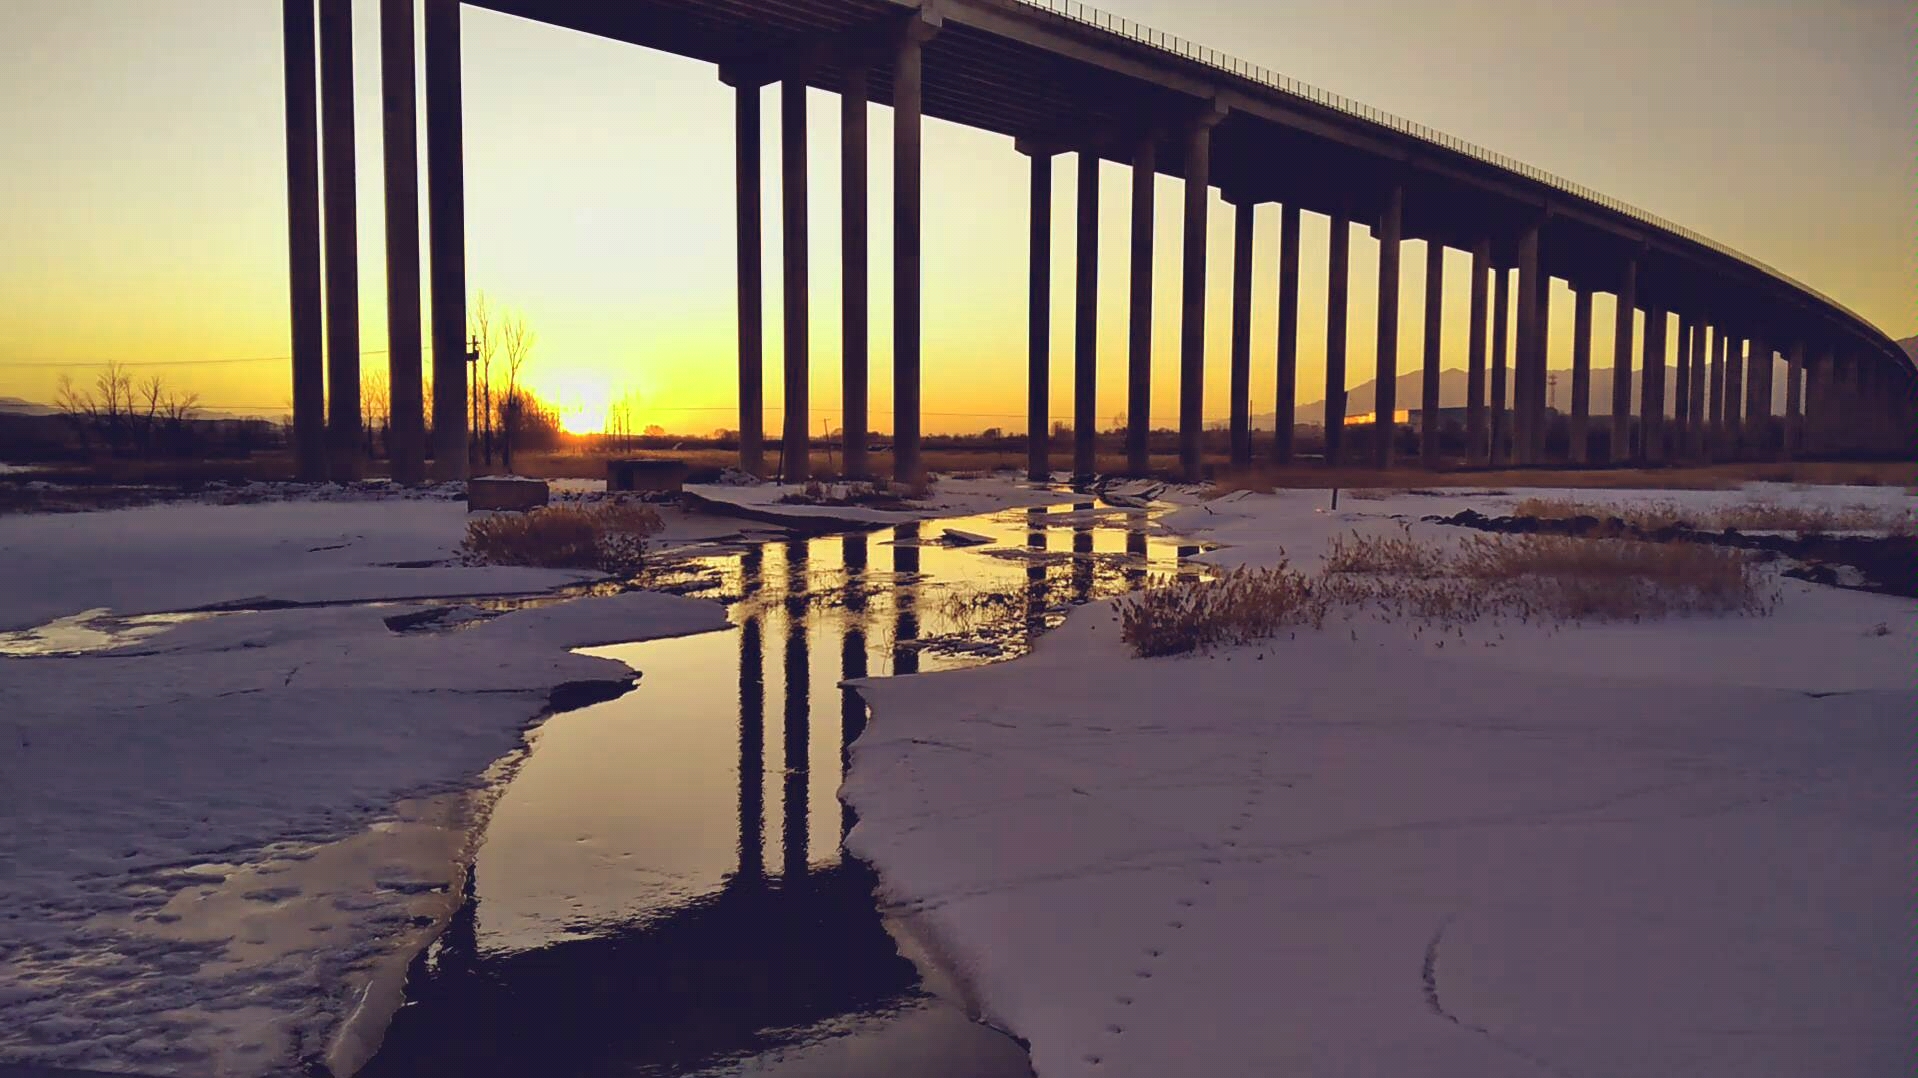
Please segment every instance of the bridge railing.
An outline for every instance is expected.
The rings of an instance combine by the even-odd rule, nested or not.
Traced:
[[[1871,324],[1841,303],[1772,266],[1678,224],[1590,188],[1483,147],[1257,65],[1074,0],[1014,0],[1016,2],[1123,37],[1271,88],[1292,96],[1366,120],[1512,172],[1559,191],[1566,192],[1640,222],[1681,237],[1743,263],[1820,300],[1865,325]]]

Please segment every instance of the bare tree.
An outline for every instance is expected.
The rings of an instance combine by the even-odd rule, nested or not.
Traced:
[[[512,468],[513,437],[525,403],[520,398],[519,378],[521,371],[537,340],[521,315],[508,315],[501,322],[501,341],[504,353],[506,385],[501,407],[502,457],[504,466],[510,474]]]
[[[491,362],[497,353],[499,342],[496,336],[492,310],[485,293],[481,292],[477,295],[472,317],[471,334],[477,345],[478,361],[474,372],[473,393],[473,411],[479,420],[473,433],[487,465],[492,464],[494,427],[490,375]]]
[[[387,373],[383,371],[371,370],[363,374],[360,395],[367,457],[372,460],[376,455],[375,435],[378,434],[378,445],[390,454],[390,396]]]
[[[98,405],[91,393],[76,386],[70,374],[62,373],[59,378],[55,398],[55,406],[73,429],[84,451],[90,451],[92,439],[98,425]]]

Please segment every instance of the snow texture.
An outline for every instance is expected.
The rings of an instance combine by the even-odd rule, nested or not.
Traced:
[[[484,809],[467,794],[489,768],[515,752],[559,685],[630,680],[627,666],[566,649],[716,629],[726,624],[719,604],[647,592],[524,608],[452,631],[396,633],[387,623],[424,607],[333,605],[157,622],[86,653],[0,659],[0,1061],[187,1074],[255,1075],[322,1063],[347,1075],[371,1053],[398,997],[406,965],[454,910],[467,842]],[[575,575],[446,565],[465,521],[458,505],[399,500],[340,504],[176,505],[81,515],[0,519],[0,623],[12,629],[102,606],[118,615],[267,599],[330,603],[374,597],[544,590]],[[402,570],[383,563],[419,559],[433,566]]]
[[[931,934],[988,1020],[1029,1041],[1038,1075],[1603,1075],[1909,1075],[1910,909],[1910,664],[1918,639],[1914,602],[1784,580],[1775,615],[1569,626],[1482,625],[1451,634],[1362,618],[1258,645],[1175,659],[1138,660],[1122,649],[1111,605],[1084,607],[1022,660],[982,668],[856,683],[874,710],[843,791],[860,815],[849,845],[880,869],[883,902]],[[1416,521],[1468,507],[1496,514],[1530,493],[1346,498],[1333,514],[1325,490],[1189,504],[1168,526],[1227,546],[1207,556],[1224,564],[1269,564],[1281,555],[1310,570],[1333,534],[1400,527],[1436,541],[1452,529]],[[1813,491],[1605,493],[1607,501],[1757,497],[1910,505],[1903,492]]]

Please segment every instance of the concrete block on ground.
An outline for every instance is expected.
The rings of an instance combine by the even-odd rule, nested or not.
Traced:
[[[612,491],[657,491],[680,492],[690,468],[684,461],[673,459],[614,459],[607,462],[607,490]]]
[[[549,488],[545,480],[511,476],[488,476],[471,478],[467,484],[467,498],[469,512],[485,510],[526,511],[546,505],[549,499]]]

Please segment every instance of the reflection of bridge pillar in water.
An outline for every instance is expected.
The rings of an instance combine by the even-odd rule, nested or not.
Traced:
[[[790,884],[805,876],[808,860],[808,831],[810,704],[809,654],[806,632],[807,541],[793,539],[786,544],[787,566],[786,571],[787,589],[783,670],[784,698],[783,721],[783,877]]]
[[[902,579],[894,587],[893,598],[896,616],[892,662],[894,674],[911,674],[919,671],[919,658],[917,649],[909,644],[918,638],[919,625],[913,606],[912,594],[903,581],[904,577],[917,575],[920,570],[919,550],[916,544],[920,533],[919,523],[895,525],[892,551],[894,575]]]
[[[1126,552],[1129,563],[1125,571],[1125,578],[1131,587],[1140,587],[1145,581],[1148,574],[1148,546],[1143,519],[1135,519],[1128,531],[1126,539]]]
[[[864,535],[846,536],[843,541],[843,561],[847,572],[845,633],[842,638],[841,679],[848,680],[865,677],[868,671],[864,614],[867,606],[864,579],[867,563],[866,539]],[[865,705],[855,689],[841,687],[841,760],[844,775],[850,746],[863,731],[866,718]],[[848,833],[853,822],[852,809],[841,802],[841,837]]]
[[[1071,573],[1072,599],[1075,604],[1087,603],[1091,596],[1094,579],[1093,544],[1092,520],[1082,515],[1074,525],[1072,543],[1073,557]]]
[[[1047,595],[1047,567],[1042,557],[1047,548],[1047,532],[1044,525],[1045,511],[1042,507],[1028,510],[1029,530],[1026,537],[1026,548],[1034,554],[1027,564],[1025,589],[1026,611],[1026,644],[1029,649],[1037,635],[1043,630]]]
[[[739,738],[739,878],[750,880],[761,879],[764,872],[762,822],[764,806],[764,692],[761,626],[757,617],[748,617],[740,626],[739,687],[740,726]]]

